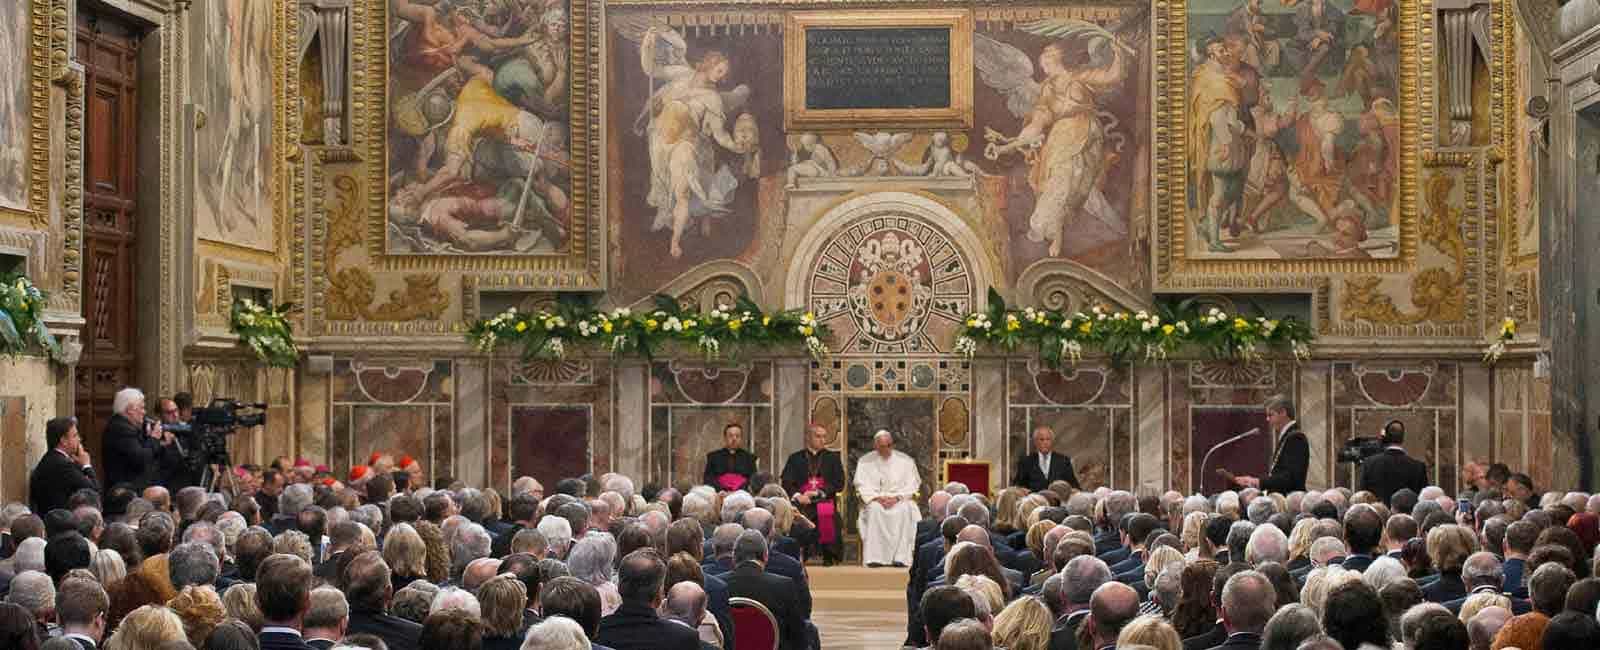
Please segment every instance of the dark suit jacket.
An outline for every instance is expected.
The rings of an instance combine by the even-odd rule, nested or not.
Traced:
[[[699,650],[698,632],[687,627],[659,617],[655,611],[646,604],[625,601],[614,613],[601,619],[595,641],[618,650]]]
[[[1506,595],[1499,589],[1480,587],[1471,591],[1466,596],[1442,603],[1453,615],[1459,615],[1461,607],[1470,596],[1482,592]],[[1514,615],[1521,615],[1532,610],[1531,602],[1525,599],[1513,597],[1509,597]]]
[[[1108,567],[1113,566],[1129,559],[1132,555],[1132,549],[1129,547],[1119,547],[1110,551],[1096,555],[1102,560],[1107,563]]]
[[[131,422],[123,415],[117,414],[110,419],[103,434],[105,480],[108,487],[126,483],[137,493],[153,483],[163,483],[168,475],[178,468],[181,460],[175,445],[164,445],[146,435],[139,425]]]
[[[1183,639],[1183,650],[1206,650],[1226,642],[1228,635],[1223,625],[1219,622],[1208,632]]]
[[[72,637],[72,640],[78,643],[79,647],[83,650],[96,650],[97,645],[89,641],[82,639],[83,638]]]
[[[1257,650],[1261,645],[1262,637],[1258,634],[1241,632],[1229,636],[1220,644],[1213,646],[1211,650]]]
[[[1078,650],[1076,634],[1082,622],[1087,619],[1088,610],[1086,609],[1068,615],[1056,623],[1051,632],[1049,646],[1049,650]]]
[[[1360,465],[1359,489],[1371,491],[1387,505],[1394,493],[1403,488],[1419,492],[1428,484],[1426,464],[1407,455],[1403,449],[1391,447],[1362,461]]]
[[[1094,535],[1095,548],[1094,552],[1098,557],[1122,547],[1121,543],[1120,534],[1114,530],[1102,530]]]
[[[805,627],[805,616],[802,612],[797,594],[798,589],[792,580],[763,570],[759,564],[752,562],[743,562],[726,576],[731,596],[750,598],[767,607],[778,622],[781,650],[806,650],[808,644]]]
[[[788,578],[794,583],[793,588],[796,592],[801,609],[801,618],[809,619],[812,609],[812,597],[809,587],[808,579],[803,566],[793,558],[781,553],[769,552],[766,573]]]
[[[707,574],[703,574],[702,586],[708,597],[708,603],[707,610],[718,622],[719,627],[723,633],[724,641],[729,647],[733,647],[735,634],[731,617],[728,586],[726,582],[721,577]]]
[[[315,650],[328,650],[336,645],[335,641],[326,639],[316,639],[312,640],[306,640],[306,645]]]
[[[720,476],[726,473],[734,473],[743,476],[747,481],[756,471],[756,458],[752,453],[744,449],[730,450],[723,448],[709,452],[706,456],[706,463],[702,480],[704,484],[721,489],[715,480]]]
[[[1520,558],[1512,558],[1504,561],[1502,567],[1504,579],[1502,589],[1507,593],[1519,598],[1528,598],[1527,588],[1523,583],[1523,575],[1525,571],[1525,560]]]
[[[917,525],[917,531],[915,541],[915,546],[920,547],[928,542],[940,539],[941,535],[940,529],[942,522],[937,521],[930,517],[920,520]]]
[[[346,635],[363,634],[372,634],[382,639],[390,650],[418,650],[421,631],[421,626],[417,623],[381,612],[351,608]]]
[[[1355,571],[1363,572],[1371,565],[1374,560],[1371,556],[1360,554],[1350,554],[1340,563],[1343,568]]]
[[[1274,460],[1268,475],[1260,479],[1260,490],[1270,492],[1288,493],[1305,490],[1306,478],[1309,467],[1309,441],[1296,423],[1291,423],[1285,432],[1279,436],[1275,446]]]
[[[310,650],[311,646],[306,644],[301,637],[290,634],[272,632],[270,633],[261,633],[258,637],[261,650]]]
[[[29,493],[31,497],[33,511],[41,515],[55,509],[66,507],[70,497],[77,490],[85,488],[99,490],[95,475],[91,468],[80,465],[61,451],[50,449],[35,467],[29,481]]]
[[[1035,492],[1046,489],[1051,482],[1058,480],[1066,481],[1075,488],[1079,487],[1070,457],[1059,453],[1051,452],[1048,475],[1039,469],[1039,457],[1037,452],[1032,452],[1020,458],[1013,476],[1012,485],[1026,488]]]
[[[1459,571],[1445,573],[1440,573],[1439,578],[1430,584],[1423,586],[1421,590],[1425,601],[1437,603],[1443,603],[1467,596],[1467,591]]]
[[[491,550],[492,557],[503,558],[510,554],[510,544],[512,539],[515,535],[526,527],[521,524],[513,524],[505,529],[504,533],[496,536],[493,540]]]

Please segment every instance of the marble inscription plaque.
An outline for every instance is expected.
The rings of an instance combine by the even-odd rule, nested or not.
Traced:
[[[945,108],[951,105],[950,61],[951,29],[944,27],[919,27],[915,28],[812,28],[805,31],[806,92],[804,105],[808,109],[906,109]]]

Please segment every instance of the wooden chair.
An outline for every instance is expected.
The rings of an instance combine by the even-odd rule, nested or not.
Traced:
[[[729,598],[731,618],[736,632],[734,645],[730,650],[778,650],[781,638],[778,624],[775,617],[767,607],[753,599],[735,596]]]
[[[986,496],[992,496],[994,492],[993,487],[993,469],[991,460],[971,458],[945,459],[942,468],[942,484],[954,481],[964,483],[972,493],[980,493]]]

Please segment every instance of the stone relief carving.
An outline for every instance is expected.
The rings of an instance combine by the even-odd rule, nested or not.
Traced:
[[[1489,32],[1491,9],[1489,0],[1436,0],[1435,7],[1442,33],[1441,41],[1448,84],[1448,95],[1445,99],[1449,117],[1447,146],[1467,146],[1471,141],[1473,67],[1473,53],[1480,52],[1487,61],[1492,50]]]

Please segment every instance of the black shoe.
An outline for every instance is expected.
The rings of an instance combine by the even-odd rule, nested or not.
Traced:
[[[901,562],[896,561],[891,565],[897,568],[906,568],[904,567],[908,566]]]
[[[834,558],[828,557],[824,557],[823,562],[824,567],[830,567],[834,566],[835,562]]]
[[[883,568],[884,564],[876,562],[870,562],[865,565],[869,568]]]

